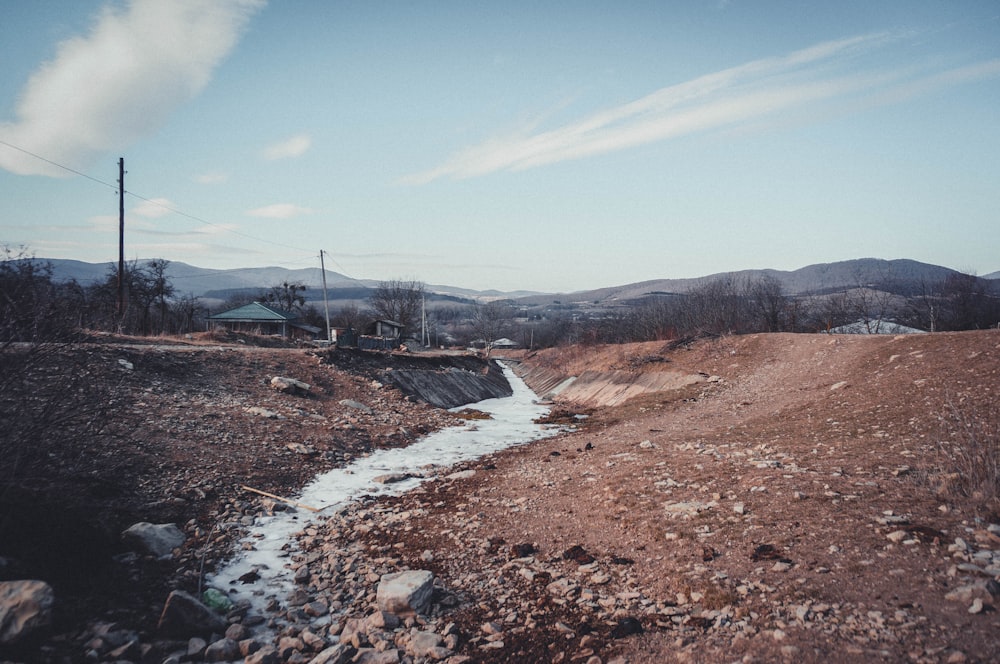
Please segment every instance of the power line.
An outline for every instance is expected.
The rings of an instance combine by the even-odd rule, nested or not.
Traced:
[[[273,241],[232,229],[220,224],[213,223],[205,219],[164,204],[160,202],[126,190],[124,194],[137,199],[156,206],[173,213],[198,222],[205,225],[214,227],[226,232],[262,243],[294,250],[313,256],[313,251],[300,247]],[[44,162],[94,182],[108,187],[117,192],[120,189],[118,185],[104,181],[28,150],[0,139],[0,144],[4,145],[40,160]]]
[[[28,150],[12,144],[4,140],[0,139],[0,143],[6,146],[31,156],[49,164],[85,178],[110,188],[117,192],[119,186],[104,181],[59,163],[46,158]]]

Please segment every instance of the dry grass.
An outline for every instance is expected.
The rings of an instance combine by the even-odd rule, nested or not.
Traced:
[[[967,498],[978,511],[994,513],[1000,511],[1000,414],[994,409],[974,412],[960,406],[951,405],[945,423],[950,443],[942,443],[940,448],[947,464],[942,467],[945,484],[941,489],[945,492]]]

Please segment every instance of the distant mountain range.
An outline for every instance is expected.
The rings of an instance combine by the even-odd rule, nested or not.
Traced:
[[[210,300],[223,301],[235,294],[256,293],[285,282],[301,282],[309,288],[306,295],[308,301],[322,301],[323,276],[320,268],[290,269],[279,267],[252,267],[223,270],[197,267],[181,262],[170,262],[166,273],[178,295],[192,295]],[[111,263],[89,263],[73,260],[38,258],[36,262],[52,264],[54,278],[58,281],[74,280],[84,286],[103,281],[117,266]],[[367,299],[370,291],[378,286],[380,280],[358,280],[327,269],[326,274],[328,294],[332,301],[354,301]],[[505,292],[494,290],[480,291],[451,286],[426,284],[425,288],[429,294],[448,300],[513,299],[538,294],[532,291]],[[146,263],[146,259],[139,259],[138,264]]]
[[[695,278],[677,279],[662,279],[560,295],[561,302],[583,302],[607,304],[616,301],[626,301],[657,294],[684,293],[726,275],[739,279],[755,279],[765,276],[777,279],[786,295],[799,296],[836,292],[866,286],[890,290],[902,294],[913,294],[921,292],[922,288],[939,284],[949,276],[962,274],[952,269],[907,259],[888,260],[871,258],[864,258],[839,262],[811,265],[792,271],[783,271],[768,269],[748,270],[720,273]],[[531,304],[542,304],[551,300],[551,295],[537,295],[519,300]],[[979,278],[989,280],[1000,279],[1000,271]],[[993,284],[994,291],[1000,284],[1000,280]]]
[[[427,292],[443,300],[482,300],[511,299],[525,305],[578,302],[609,304],[665,293],[683,293],[727,274],[739,279],[753,279],[765,276],[777,279],[787,295],[807,295],[840,291],[860,286],[891,287],[894,292],[918,292],[923,287],[940,283],[949,276],[960,274],[956,270],[906,259],[890,260],[864,258],[833,263],[811,265],[792,271],[765,269],[720,273],[694,278],[653,280],[586,291],[552,294],[524,291],[505,292],[493,290],[482,291],[442,285],[425,285]],[[210,300],[223,301],[234,294],[266,290],[285,281],[305,283],[309,288],[307,300],[322,300],[322,274],[319,267],[293,270],[279,267],[244,268],[225,270],[201,268],[178,262],[171,262],[166,273],[178,294],[189,294]],[[75,280],[83,286],[104,280],[114,266],[108,263],[98,264],[59,259],[36,259],[52,265],[54,279],[61,281]],[[331,301],[354,301],[366,299],[368,291],[378,285],[378,280],[358,280],[327,270],[327,285]],[[990,281],[995,291],[1000,286],[1000,271],[980,277]]]

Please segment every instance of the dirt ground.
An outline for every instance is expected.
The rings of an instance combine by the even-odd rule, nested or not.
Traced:
[[[674,392],[651,393],[608,409],[556,402],[554,411],[577,430],[467,464],[471,477],[427,484],[409,495],[377,501],[384,514],[406,514],[406,528],[368,528],[356,538],[376,556],[390,548],[405,566],[430,569],[463,600],[452,612],[464,635],[461,653],[472,661],[844,661],[987,662],[1000,652],[1000,618],[989,582],[1000,570],[1000,518],[997,513],[998,465],[989,474],[984,462],[1000,462],[997,423],[1000,410],[1000,332],[983,332],[887,337],[776,334],[606,347],[574,347],[519,355],[513,359],[573,375],[585,369],[643,372],[667,368],[703,374],[712,379]],[[312,475],[377,446],[402,445],[453,420],[453,416],[415,402],[376,382],[378,362],[330,367],[309,350],[222,345],[108,345],[97,356],[121,377],[129,398],[116,433],[84,454],[66,454],[20,471],[22,483],[2,496],[3,556],[15,561],[22,573],[49,579],[62,599],[45,661],[65,661],[95,621],[118,621],[150,635],[169,587],[193,588],[206,547],[208,567],[223,556],[257,502],[241,485],[291,496]],[[179,523],[190,536],[183,556],[171,563],[121,562],[120,530],[138,520]],[[267,383],[273,375],[288,375],[313,386],[308,397],[277,393]],[[480,626],[495,621],[506,628],[503,648],[484,647]],[[345,398],[368,404],[371,416],[340,403]]]
[[[661,343],[545,351],[519,359],[575,375],[585,369],[652,371],[667,367],[721,378],[675,393],[656,393],[592,413],[578,432],[504,452],[484,462],[471,479],[400,498],[398,508],[414,515],[404,551],[432,551],[436,573],[456,581],[478,569],[520,584],[509,547],[529,543],[536,557],[579,584],[569,601],[553,607],[544,589],[535,593],[562,624],[543,626],[551,660],[624,657],[626,661],[994,661],[1000,646],[1000,620],[988,593],[981,611],[962,589],[1000,573],[1000,538],[998,534],[996,466],[980,486],[958,450],[986,453],[979,462],[997,463],[1000,366],[1000,334],[993,332],[886,337],[777,334],[703,340],[679,347]],[[513,661],[547,657],[537,647],[518,656],[516,650],[477,656],[476,661]],[[644,633],[617,640],[613,630],[629,615],[642,624]],[[571,553],[576,546],[596,560],[582,574]],[[502,605],[488,602],[470,624],[504,611]],[[598,589],[598,606],[583,600],[588,589]],[[587,412],[586,405],[558,404],[566,412]],[[468,539],[455,537],[457,514]]]

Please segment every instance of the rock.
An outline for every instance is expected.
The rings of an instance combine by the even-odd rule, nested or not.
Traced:
[[[256,415],[268,419],[285,419],[276,412],[257,406],[244,408],[246,412],[252,415]]]
[[[181,590],[175,590],[170,593],[166,601],[158,623],[158,630],[167,635],[182,638],[213,633],[222,634],[228,628],[225,620],[191,595]]]
[[[702,512],[713,508],[717,506],[716,501],[707,502],[693,501],[669,502],[664,504],[664,508],[669,515],[680,516],[687,518],[691,518]]]
[[[382,575],[377,589],[376,598],[379,609],[400,616],[407,616],[426,613],[429,608],[433,589],[434,576],[432,572],[424,570],[413,570]]]
[[[341,664],[350,661],[349,652],[349,647],[345,644],[341,643],[325,649],[319,653],[309,661],[309,664]]]
[[[208,645],[204,638],[197,637],[191,637],[188,642],[186,654],[188,658],[201,658],[201,657]]]
[[[185,534],[174,524],[154,524],[147,522],[141,522],[132,525],[122,533],[122,539],[130,548],[162,558],[169,558],[172,554],[174,549],[183,545],[186,540]]]
[[[241,624],[236,623],[228,626],[225,632],[225,637],[234,641],[240,641],[249,637],[249,630]]]
[[[623,638],[633,634],[638,634],[644,631],[642,624],[638,619],[631,617],[626,617],[619,620],[611,632],[611,638],[616,639]]]
[[[275,648],[271,646],[266,646],[245,657],[244,664],[280,664],[280,658]],[[329,664],[339,664],[338,660],[328,660]]]
[[[428,658],[442,643],[442,637],[434,632],[424,631],[419,631],[412,635],[409,647],[409,651],[412,656],[416,658]]]
[[[272,388],[282,393],[295,394],[308,394],[311,387],[310,384],[288,377],[276,376],[271,379],[270,384]]]
[[[413,477],[413,474],[402,472],[397,472],[395,473],[390,473],[377,476],[372,478],[372,481],[381,484],[393,484],[407,480]]]
[[[380,652],[374,649],[368,648],[359,649],[352,661],[356,664],[399,664],[400,660],[399,652],[395,648]]]
[[[575,545],[563,552],[562,556],[564,560],[572,560],[581,565],[586,565],[594,562],[595,558],[591,555],[580,545]]]
[[[379,610],[367,617],[364,622],[367,630],[378,630],[389,631],[393,630],[399,626],[400,622],[399,618],[392,613]]]
[[[340,405],[360,411],[366,414],[373,414],[373,410],[369,407],[359,402],[352,400],[348,399],[344,399],[339,402]]]
[[[284,636],[279,639],[278,648],[278,653],[283,661],[288,661],[294,653],[301,653],[305,648],[304,642],[298,637]]]
[[[205,650],[203,659],[208,662],[228,662],[240,658],[241,654],[238,642],[228,638],[224,638],[210,644]]]
[[[996,581],[992,579],[988,580],[980,580],[966,585],[960,586],[952,590],[945,595],[945,600],[963,603],[971,603],[978,599],[984,605],[993,606],[995,602],[996,590],[1000,590]]]
[[[48,584],[40,580],[20,580],[16,581],[0,582],[0,645],[14,644],[21,641],[49,625],[52,618],[52,608],[55,600],[54,591]]]

